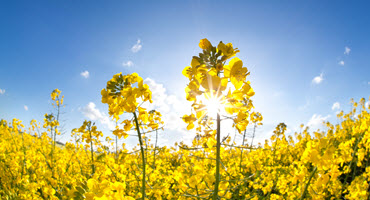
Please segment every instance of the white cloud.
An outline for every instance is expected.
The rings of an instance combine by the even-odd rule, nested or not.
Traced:
[[[148,108],[148,110],[155,109],[160,112],[161,112],[162,116],[162,120],[164,121],[165,125],[164,129],[167,131],[171,131],[174,133],[168,137],[172,137],[172,140],[167,143],[168,146],[171,142],[178,141],[176,142],[183,141],[189,144],[192,140],[194,138],[195,134],[191,131],[186,130],[186,123],[180,118],[185,114],[190,114],[191,109],[190,108],[191,103],[185,100],[180,100],[177,96],[168,94],[165,87],[161,84],[154,81],[153,79],[148,78],[144,80],[144,83],[148,85],[150,90],[152,91],[152,96],[153,104],[145,104],[142,106]]]
[[[340,103],[339,102],[335,102],[332,106],[332,110],[340,109]]]
[[[98,109],[97,109],[95,104],[93,102],[89,102],[85,107],[81,109],[81,111],[85,117],[89,118],[91,120],[96,120],[100,122],[102,124],[107,126],[110,130],[114,130],[115,129],[115,125],[114,124],[105,113],[103,113]]]
[[[323,77],[323,73],[322,73],[318,76],[314,77],[314,80],[313,78],[312,83],[316,84],[320,84],[324,79]]]
[[[310,128],[314,130],[319,128],[322,127],[324,121],[325,122],[329,117],[330,119],[330,115],[325,116],[317,115],[319,114],[314,114],[311,118],[307,124]]]
[[[344,64],[345,64],[343,60],[342,60],[337,64],[344,66]]]
[[[28,110],[28,106],[24,105],[24,108],[27,112]]]
[[[370,101],[368,101],[365,103],[365,107],[368,108],[369,108],[370,104]]]
[[[179,112],[186,113],[191,110],[190,109],[190,103],[184,100],[180,100],[174,95],[169,95],[163,85],[163,84],[156,83],[153,79],[148,78],[144,80],[144,83],[148,85],[150,90],[152,91],[152,97],[153,103],[150,105],[151,109],[156,109],[163,113],[170,113],[174,112],[179,113]],[[180,117],[178,117],[181,121]]]
[[[4,94],[5,93],[5,89],[0,89],[0,94]]]
[[[132,52],[135,53],[141,50],[142,46],[140,38],[139,40],[138,38],[137,42],[131,49]]]
[[[349,54],[351,50],[350,48],[346,46],[345,49],[344,54],[350,55]]]
[[[85,78],[87,78],[85,79],[89,78],[89,72],[86,70],[82,72],[81,71],[80,75]]]
[[[134,65],[134,63],[133,62],[129,60],[130,61],[124,62],[121,64],[125,67],[130,67]]]

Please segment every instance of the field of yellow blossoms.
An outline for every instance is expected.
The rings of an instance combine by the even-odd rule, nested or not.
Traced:
[[[291,135],[286,135],[286,125],[282,123],[278,124],[271,138],[259,146],[233,141],[231,137],[221,138],[221,127],[224,120],[233,120],[233,126],[229,127],[245,137],[247,127],[256,127],[262,125],[262,114],[254,110],[252,98],[255,93],[248,80],[249,72],[240,59],[234,56],[240,51],[230,43],[221,42],[215,47],[207,39],[202,39],[199,44],[202,53],[192,58],[191,65],[185,68],[182,73],[190,80],[185,90],[187,100],[192,102],[192,109],[182,117],[187,129],[197,132],[191,146],[180,142],[174,147],[157,147],[155,141],[148,140],[147,134],[155,134],[158,129],[166,130],[159,111],[145,109],[152,101],[152,93],[141,77],[136,73],[125,75],[120,73],[113,76],[101,92],[102,102],[108,105],[110,118],[117,123],[113,139],[104,135],[92,121],[85,121],[81,126],[72,130],[71,136],[72,140],[63,145],[57,143],[56,138],[59,133],[59,114],[63,106],[63,97],[60,90],[56,89],[50,95],[56,111],[52,114],[46,114],[42,124],[33,120],[27,129],[17,118],[10,122],[4,120],[0,121],[0,199],[197,199],[355,199],[369,199],[370,189],[370,120],[369,107],[365,107],[365,98],[352,103],[352,110],[348,113],[341,112],[337,115],[339,124],[326,123],[326,131],[312,131],[302,125],[302,130]],[[116,145],[117,140],[123,141],[130,134],[137,135],[138,147],[131,150]],[[103,146],[103,141],[108,141],[111,147]]]

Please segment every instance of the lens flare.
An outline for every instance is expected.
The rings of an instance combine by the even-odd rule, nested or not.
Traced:
[[[224,109],[224,103],[221,98],[211,94],[212,95],[205,95],[205,98],[202,99],[202,103],[205,105],[205,109],[207,113],[208,116],[215,119],[218,113],[222,112]]]
[[[217,100],[219,99],[211,98],[213,99],[209,99],[209,100],[204,102],[206,106],[207,113],[212,117],[215,117],[219,111],[220,109],[220,105],[221,105],[219,101]]]

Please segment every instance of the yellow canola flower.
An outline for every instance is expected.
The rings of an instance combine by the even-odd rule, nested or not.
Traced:
[[[56,100],[56,98],[58,98],[61,93],[62,92],[58,89],[57,89],[53,90],[53,92],[51,94],[51,96],[52,100]]]
[[[198,71],[198,66],[199,68],[200,64],[197,58],[193,57],[192,61],[191,62],[191,66],[188,66],[183,69],[182,74],[186,77],[190,79],[188,80],[191,80],[196,76]]]
[[[212,46],[212,44],[207,40],[209,39],[204,38],[206,39],[201,39],[199,45],[200,48],[204,50],[211,50]]]
[[[193,128],[194,128],[194,123],[192,122],[196,121],[195,115],[193,114],[189,115],[184,115],[183,118],[182,118],[185,123],[188,123],[187,130],[189,130]]]
[[[228,81],[227,78],[221,78],[217,76],[213,76],[207,73],[204,77],[201,83],[202,87],[207,91],[211,91],[215,93],[219,93],[219,94],[224,90],[226,89]]]
[[[197,96],[201,95],[203,92],[199,90],[199,86],[196,81],[191,81],[185,89],[186,95],[186,99],[189,101],[193,101],[195,100]]]
[[[236,128],[239,132],[240,133],[245,130],[247,126],[249,123],[248,119],[247,121],[248,113],[242,111],[238,113],[237,118],[234,119],[235,126]]]
[[[218,46],[217,49],[221,51],[222,53],[226,58],[227,59],[232,57],[236,55],[236,53],[241,52],[237,49],[234,49],[232,43],[225,44],[221,41]]]
[[[113,135],[119,136],[118,137],[119,139],[123,136],[125,140],[128,136],[128,134],[123,130],[116,127],[117,128],[113,131]]]
[[[126,131],[130,131],[133,126],[132,122],[129,120],[123,120],[122,124],[123,123],[125,124],[124,127],[125,132]]]
[[[233,58],[229,63],[229,64],[224,66],[224,73],[225,77],[231,78],[230,79],[236,90],[238,90],[243,84],[247,75],[248,75],[248,69],[245,67],[243,67],[243,62],[238,58]]]

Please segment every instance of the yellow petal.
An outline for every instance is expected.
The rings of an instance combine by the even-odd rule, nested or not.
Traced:
[[[191,123],[187,126],[187,130],[192,130],[190,129],[194,128],[194,124],[192,123]]]
[[[211,43],[207,40],[209,39],[203,38],[205,39],[200,40],[199,47],[202,49],[206,50],[210,50],[212,47]]]
[[[197,58],[193,57],[192,62],[191,60],[191,65],[192,67],[196,67],[200,65],[200,64]]]
[[[241,61],[240,59],[236,57],[232,59],[231,59],[229,63],[230,67],[231,66],[230,70],[235,67],[242,67],[243,65],[242,59]]]
[[[243,84],[243,81],[239,81],[236,77],[231,77],[230,80],[231,78],[231,82],[234,86],[237,91]]]
[[[248,92],[247,95],[249,96],[253,96],[255,93],[252,87]]]
[[[186,77],[190,79],[191,77],[191,68],[192,67],[188,66],[184,68],[182,72],[182,74]]]
[[[230,77],[230,74],[232,65],[228,64],[230,65],[226,65],[222,68],[224,68],[224,77]]]

